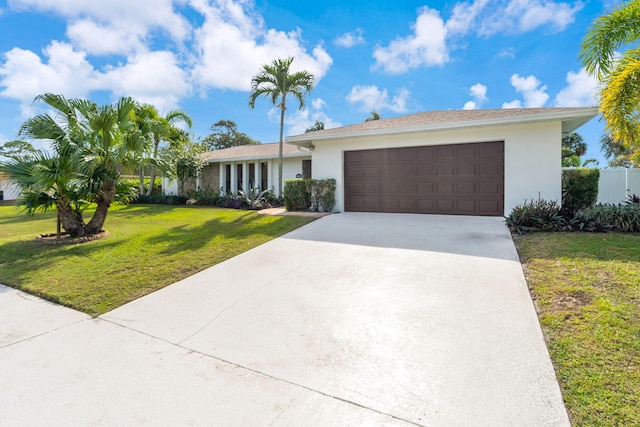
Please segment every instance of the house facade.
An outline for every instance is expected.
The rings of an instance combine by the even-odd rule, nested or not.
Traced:
[[[9,176],[4,173],[0,173],[0,204],[12,203],[16,201],[20,194],[19,187],[9,180]]]
[[[241,146],[207,152],[203,154],[206,164],[199,177],[193,182],[185,184],[185,193],[189,194],[196,190],[209,190],[223,194],[232,194],[242,190],[257,188],[262,190],[273,189],[277,192],[278,184],[278,169],[279,147],[278,143]],[[298,178],[310,178],[312,174],[311,154],[308,150],[284,143],[283,150],[283,181]],[[173,182],[163,179],[163,187],[165,195],[177,194],[177,185]]]
[[[311,151],[313,163],[312,177],[318,179],[335,178],[337,186],[335,211],[418,213],[495,216],[507,215],[515,206],[531,199],[561,200],[561,139],[598,115],[598,108],[566,108],[432,111],[388,119],[371,121],[350,126],[311,132],[286,138],[286,143]]]

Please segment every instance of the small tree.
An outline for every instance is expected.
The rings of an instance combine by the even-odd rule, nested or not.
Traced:
[[[367,122],[379,120],[381,119],[381,116],[377,111],[373,110],[370,112],[371,116],[365,119],[364,122]]]
[[[260,144],[260,141],[254,140],[246,134],[238,131],[236,122],[229,120],[220,120],[211,126],[209,130],[214,131],[203,139],[203,144],[205,145],[206,149],[213,150],[223,149],[237,146],[250,145],[256,145]]]
[[[307,133],[320,130],[324,130],[324,123],[320,121],[316,121],[314,125],[306,129],[305,133]]]
[[[629,168],[636,167],[640,167],[640,149],[636,148],[633,148],[629,145],[616,140],[609,134],[604,134],[601,139],[601,148],[610,167],[625,167]],[[634,144],[635,147],[640,147],[640,144]]]
[[[178,184],[178,195],[185,195],[184,187],[187,180],[197,178],[206,164],[202,157],[203,149],[202,145],[189,141],[180,148],[168,150],[168,154],[170,161],[174,166],[176,179]]]

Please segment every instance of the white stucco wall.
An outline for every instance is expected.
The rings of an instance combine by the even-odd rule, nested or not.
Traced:
[[[337,187],[335,211],[344,211],[344,178],[343,155],[344,151],[397,147],[504,141],[505,158],[504,195],[505,216],[517,205],[528,199],[561,200],[561,136],[562,123],[558,121],[550,122],[442,131],[413,133],[314,141],[315,149],[312,155],[313,170],[311,175],[316,179],[335,178]]]
[[[3,200],[7,201],[12,200],[17,200],[20,194],[19,188],[15,184],[10,181],[6,175],[2,174],[0,177],[0,189],[3,193]]]

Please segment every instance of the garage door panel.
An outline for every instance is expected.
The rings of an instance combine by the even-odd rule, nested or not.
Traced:
[[[472,214],[476,212],[477,210],[477,204],[476,200],[464,199],[466,200],[459,200],[457,204],[457,210],[460,212],[468,214]]]
[[[430,213],[503,216],[504,166],[504,142],[492,142],[418,147],[365,150],[354,152],[345,152],[345,210],[350,211]]]
[[[474,182],[461,182],[456,184],[456,194],[468,195],[477,193],[477,184]]]

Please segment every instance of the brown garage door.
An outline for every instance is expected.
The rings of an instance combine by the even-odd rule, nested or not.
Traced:
[[[345,211],[416,213],[502,216],[504,208],[503,196],[504,182],[504,142],[489,142],[449,145],[351,151],[344,153],[345,181]]]

